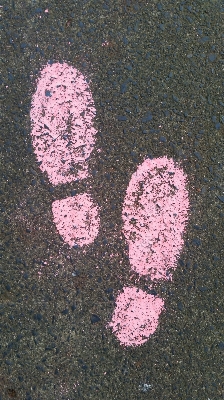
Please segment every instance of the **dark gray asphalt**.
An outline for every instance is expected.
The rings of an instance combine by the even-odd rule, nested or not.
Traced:
[[[223,327],[223,246],[224,84],[224,4],[219,1],[124,1],[31,1],[3,1],[1,9],[1,39],[2,68],[1,92],[3,121],[0,139],[1,261],[0,271],[1,275],[1,334],[0,399],[71,400],[75,399],[160,400],[218,400],[224,398],[223,357],[224,346]],[[162,316],[158,330],[147,343],[136,349],[123,349],[105,326],[112,313],[117,292],[125,284],[130,284],[129,264],[124,242],[119,239],[117,233],[121,227],[121,208],[126,188],[133,172],[147,154],[152,157],[166,155],[182,162],[190,182],[191,215],[183,251],[173,281],[157,287],[157,291],[166,300],[166,313]],[[52,188],[47,179],[39,170],[31,147],[29,111],[39,69],[50,60],[71,62],[92,80],[91,87],[96,107],[97,147],[103,149],[102,153],[94,152],[91,160],[93,197],[102,208],[100,235],[85,254],[64,244],[58,235],[52,221],[51,201],[70,195],[71,191],[84,192],[87,183],[66,185]],[[93,315],[99,316],[100,321],[94,323]],[[110,46],[102,46],[103,41],[108,41]],[[118,254],[116,259],[109,256],[113,253]],[[139,285],[144,289],[143,280]]]

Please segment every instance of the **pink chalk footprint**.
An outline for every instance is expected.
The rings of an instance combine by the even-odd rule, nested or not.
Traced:
[[[146,159],[132,176],[125,197],[122,214],[124,235],[129,247],[130,268],[141,276],[149,275],[152,280],[164,280],[171,279],[170,268],[175,269],[177,265],[177,258],[183,246],[183,234],[187,223],[189,203],[188,194],[186,187],[187,179],[181,167],[175,164],[173,160],[166,157],[151,160]],[[154,333],[158,325],[159,316],[164,308],[164,303],[162,299],[148,294],[134,287],[125,287],[117,298],[112,320],[108,325],[122,344],[129,346],[137,346],[147,341],[149,336]]]
[[[31,134],[33,147],[42,172],[46,172],[52,185],[64,184],[77,180],[88,178],[88,159],[94,147],[96,131],[93,126],[93,118],[96,112],[89,86],[80,72],[66,63],[56,63],[45,66],[41,72],[37,85],[36,91],[32,99],[30,115],[32,126]],[[52,205],[52,211],[57,229],[63,238],[71,247],[77,244],[81,246],[92,243],[97,235],[99,228],[99,217],[98,208],[93,202],[90,195],[85,194],[54,201]]]
[[[156,159],[144,161],[133,175],[129,184],[124,202],[122,214],[123,224],[123,233],[129,247],[130,268],[141,276],[150,276],[152,280],[162,280],[171,279],[170,268],[175,269],[177,265],[177,258],[183,246],[183,234],[187,223],[189,203],[186,186],[187,180],[180,166],[176,165],[172,159],[164,157]],[[50,182],[54,185],[63,184],[88,177],[88,160],[94,147],[96,131],[93,126],[93,118],[96,111],[88,85],[81,73],[66,63],[57,63],[43,67],[32,102],[30,114],[32,125],[31,137],[35,153],[41,170],[47,173]],[[164,308],[164,303],[162,299],[148,294],[138,288],[125,286],[118,296],[112,319],[109,325],[122,345],[135,346],[140,345],[147,341],[150,335],[154,333],[158,325],[159,316]],[[77,244],[81,246],[87,245],[93,242],[99,231],[99,211],[88,193],[83,193],[76,196],[54,201],[52,205],[53,216],[57,229],[67,244],[71,247]]]

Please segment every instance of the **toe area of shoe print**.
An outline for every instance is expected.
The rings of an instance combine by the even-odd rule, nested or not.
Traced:
[[[147,341],[150,335],[154,333],[158,325],[158,320],[161,313],[164,308],[164,301],[161,299],[152,295],[148,294],[142,290],[135,287],[124,287],[116,299],[116,307],[111,322],[108,324],[108,328],[112,328],[113,332],[121,344],[127,346],[136,346],[141,345]]]
[[[189,202],[188,193],[186,186],[187,182],[187,178],[180,166],[176,164],[173,160],[166,157],[154,159],[146,159],[132,176],[127,190],[122,211],[123,227],[123,233],[128,244],[129,248],[129,259],[132,270],[142,276],[149,275],[152,280],[167,279],[172,279],[169,269],[175,269],[177,265],[177,258],[183,246],[183,235],[188,219]]]
[[[32,128],[31,134],[33,147],[42,172],[47,172],[49,180],[53,185],[68,183],[78,179],[83,179],[88,177],[88,165],[87,161],[94,147],[96,131],[92,122],[96,111],[94,105],[92,95],[89,89],[89,86],[84,77],[77,69],[65,63],[53,63],[52,65],[48,64],[41,71],[36,90],[32,98],[30,116]]]
[[[81,247],[92,243],[98,234],[100,222],[99,221],[99,211],[97,206],[93,204],[91,197],[85,193],[72,197],[68,197],[61,200],[57,200],[52,203],[52,210],[54,218],[54,222],[59,233],[62,237],[65,243],[69,244],[70,248],[77,245]]]

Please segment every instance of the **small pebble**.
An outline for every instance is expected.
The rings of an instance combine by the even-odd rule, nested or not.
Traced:
[[[66,315],[70,312],[68,311],[70,310],[66,309],[61,312],[63,316],[64,315]]]
[[[117,117],[118,121],[126,121],[127,119],[127,117],[125,116],[119,116]]]
[[[143,116],[142,121],[143,123],[151,121],[153,118],[151,113],[149,111],[148,113],[144,118]]]
[[[192,241],[193,244],[197,246],[200,246],[201,244],[201,243],[200,239],[196,238],[195,237]]]
[[[90,320],[91,318],[91,323],[94,324],[100,321],[101,320],[100,317],[94,314],[92,314]]]
[[[45,90],[45,96],[47,97],[51,97],[51,92],[49,90]]]
[[[42,314],[38,313],[34,315],[34,320],[39,321],[41,321],[43,317]]]
[[[195,151],[194,154],[198,159],[198,160],[202,160],[202,158],[199,152]]]
[[[210,62],[211,62],[215,61],[217,56],[215,55],[217,54],[209,54],[208,58]]]
[[[224,196],[218,196],[220,195],[217,196],[220,201],[224,203]]]

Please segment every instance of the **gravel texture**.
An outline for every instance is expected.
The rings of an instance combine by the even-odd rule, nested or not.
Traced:
[[[0,399],[38,400],[84,399],[107,400],[176,400],[218,400],[224,398],[224,381],[222,369],[224,345],[223,332],[223,245],[224,85],[224,7],[222,2],[213,0],[147,2],[142,0],[96,1],[57,1],[13,0],[3,2],[1,9],[1,46],[2,62],[1,92],[3,121],[0,139],[0,168],[1,178],[0,195],[1,223],[0,256],[1,290],[0,294],[1,334]],[[168,156],[181,163],[189,179],[190,217],[183,250],[172,281],[155,285],[154,292],[164,299],[166,310],[161,317],[157,332],[144,344],[136,348],[123,348],[106,326],[113,312],[118,291],[124,286],[136,281],[139,288],[146,290],[147,283],[142,277],[137,283],[137,275],[131,278],[127,247],[121,234],[122,223],[121,212],[126,189],[133,173],[146,156],[153,157]],[[78,183],[71,183],[52,187],[46,175],[40,171],[31,145],[29,112],[38,71],[50,61],[67,61],[89,78],[96,109],[95,127],[98,131],[95,149],[90,160],[91,178]],[[96,241],[84,251],[78,248],[70,249],[57,233],[53,220],[51,205],[54,200],[85,192],[91,184],[93,199],[101,206],[101,227]]]

